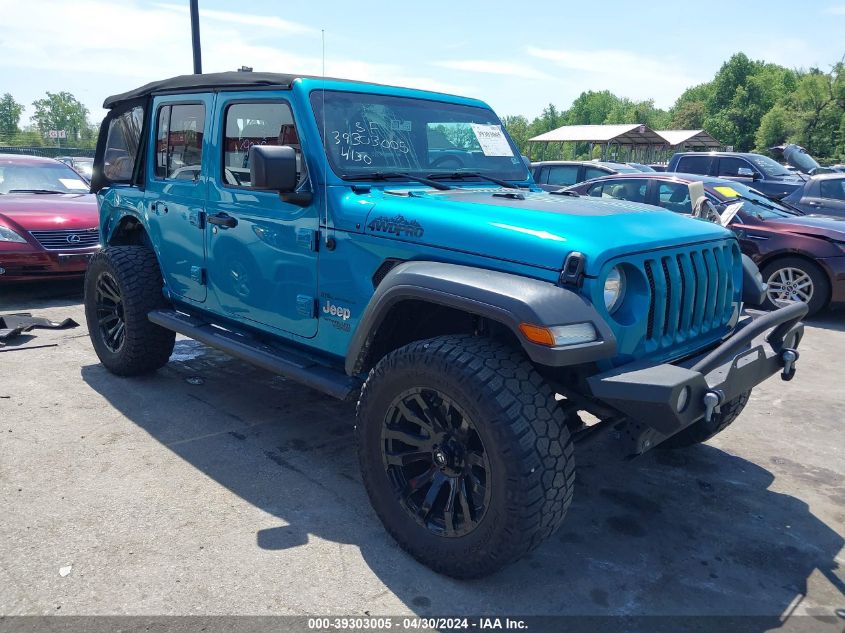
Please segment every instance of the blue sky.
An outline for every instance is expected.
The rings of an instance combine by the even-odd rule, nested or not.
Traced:
[[[845,2],[748,1],[743,3],[718,1],[630,3],[617,1],[524,3],[509,1],[346,2],[341,0],[249,1],[200,0],[205,72],[252,66],[257,70],[319,74],[321,67],[321,29],[326,31],[326,74],[463,94],[487,100],[500,114],[537,115],[549,101],[566,108],[582,90],[606,88],[633,99],[654,98],[658,106],[669,107],[685,87],[708,80],[730,55],[740,50],[752,57],[795,67],[828,67],[845,56]],[[90,108],[92,121],[101,120],[103,97],[156,79],[192,71],[187,0],[0,0],[0,93],[9,92],[28,106],[24,120],[31,114],[31,102],[48,91],[69,90]]]

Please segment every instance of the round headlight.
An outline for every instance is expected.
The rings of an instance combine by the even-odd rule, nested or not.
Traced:
[[[604,300],[606,308],[609,313],[613,313],[621,305],[625,290],[625,276],[623,271],[618,267],[614,267],[609,273],[605,281],[604,288]]]

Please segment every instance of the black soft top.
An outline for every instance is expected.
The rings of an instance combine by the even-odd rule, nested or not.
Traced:
[[[103,104],[103,108],[110,109],[120,103],[144,98],[156,94],[178,93],[186,91],[256,87],[261,88],[273,87],[281,89],[288,89],[296,78],[313,78],[303,74],[286,74],[249,71],[251,72],[229,72],[183,75],[153,82],[124,93],[107,97]]]

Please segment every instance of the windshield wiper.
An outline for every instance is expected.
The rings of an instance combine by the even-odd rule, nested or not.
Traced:
[[[396,179],[403,179],[422,183],[439,190],[450,190],[452,187],[428,178],[413,175],[408,172],[364,172],[352,174],[343,174],[339,176],[343,181],[366,180],[373,180],[380,181]]]
[[[43,189],[10,189],[7,193],[21,193],[44,194],[59,194],[68,193],[62,191]]]
[[[773,211],[780,212],[792,215],[805,215],[800,212],[793,212],[788,209],[784,207],[780,207],[744,196],[738,193],[735,197],[738,199],[744,200],[752,203],[757,204]]]
[[[524,185],[516,185],[507,181],[476,172],[468,171],[457,171],[450,173],[438,173],[428,174],[427,178],[432,179],[459,179],[474,178],[488,181],[506,188],[528,188]]]

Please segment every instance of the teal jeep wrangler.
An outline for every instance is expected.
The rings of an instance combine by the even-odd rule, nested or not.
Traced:
[[[743,301],[758,303],[765,288],[754,265],[741,256],[735,237],[722,227],[647,206],[540,191],[533,183],[525,162],[490,107],[474,99],[364,83],[293,75],[238,72],[175,77],[106,99],[91,190],[98,194],[103,251],[91,260],[85,283],[85,308],[92,344],[105,367],[123,377],[154,371],[168,362],[177,332],[339,399],[358,398],[356,433],[362,478],[378,517],[403,548],[434,570],[460,578],[487,574],[533,549],[561,525],[573,496],[573,441],[600,434],[626,458],[656,446],[677,447],[703,442],[737,418],[754,386],[776,373],[792,378],[806,305],[794,304],[755,319],[742,316]]]

